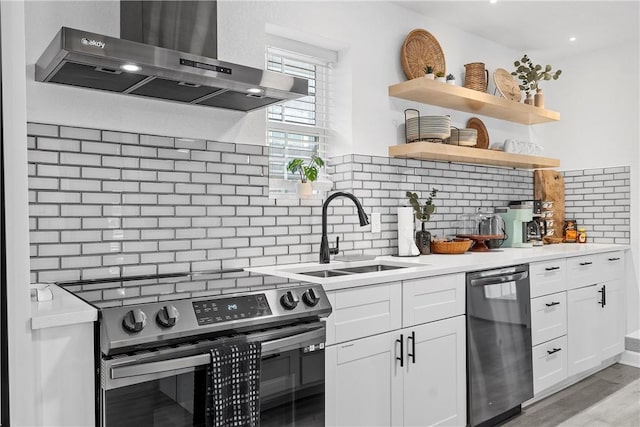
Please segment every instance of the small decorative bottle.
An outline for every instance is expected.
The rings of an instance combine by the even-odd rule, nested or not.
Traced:
[[[586,243],[587,241],[587,233],[585,228],[583,227],[579,227],[578,229],[577,242],[580,243]]]

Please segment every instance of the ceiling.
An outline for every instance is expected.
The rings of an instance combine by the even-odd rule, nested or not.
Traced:
[[[520,50],[524,53],[535,53],[550,58],[581,53],[635,40],[637,44],[640,32],[640,0],[616,1],[612,0],[590,1],[534,1],[500,0],[492,4],[488,0],[466,1],[422,1],[395,1],[396,4],[510,48]],[[575,42],[568,41],[571,36],[576,37]]]

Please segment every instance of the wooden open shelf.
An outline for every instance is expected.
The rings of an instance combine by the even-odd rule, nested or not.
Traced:
[[[470,147],[464,147],[453,145],[424,142],[415,142],[388,147],[390,157],[398,157],[442,161],[479,164],[526,169],[536,169],[558,167],[560,166],[560,160],[558,159],[511,153],[507,153],[500,151]]]
[[[390,86],[388,90],[389,96],[461,111],[495,118],[527,125],[558,121],[561,115],[557,112],[509,100],[482,92],[420,77]]]

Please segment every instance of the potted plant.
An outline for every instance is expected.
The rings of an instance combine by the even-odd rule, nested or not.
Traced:
[[[430,191],[428,198],[424,204],[420,204],[417,194],[413,192],[406,192],[406,198],[407,196],[412,207],[413,207],[416,219],[421,222],[421,230],[416,231],[416,245],[418,246],[419,250],[422,255],[427,255],[431,253],[430,246],[431,240],[431,236],[430,232],[426,231],[426,222],[429,221],[431,215],[436,211],[436,207],[433,202],[437,195],[438,189],[434,188]]]
[[[434,70],[433,66],[430,65],[426,65],[424,69],[425,74],[425,78],[429,79],[434,80],[435,76],[434,74]]]
[[[557,80],[561,74],[561,70],[552,71],[552,67],[547,64],[544,68],[539,64],[534,64],[529,57],[525,54],[520,60],[513,63],[516,68],[511,74],[520,80],[519,88],[526,93],[525,103],[532,104],[531,94],[535,91],[536,93],[533,103],[539,107],[544,107],[544,100],[542,90],[539,86],[539,82],[543,80]]]
[[[451,85],[455,85],[455,76],[451,73],[446,76],[446,83]]]
[[[324,166],[324,161],[318,155],[313,155],[306,164],[303,159],[295,158],[290,161],[287,166],[287,170],[293,173],[299,173],[301,181],[296,183],[296,189],[300,198],[309,198],[312,196],[313,192],[312,182],[316,181],[318,174],[318,169]]]
[[[440,71],[435,74],[436,78],[436,80],[441,82],[445,82],[445,73],[441,71]]]

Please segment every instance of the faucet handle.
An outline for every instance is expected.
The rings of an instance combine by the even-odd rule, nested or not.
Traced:
[[[336,246],[333,248],[329,247],[329,254],[334,255],[338,254],[339,252],[339,236],[337,236],[336,239]]]

